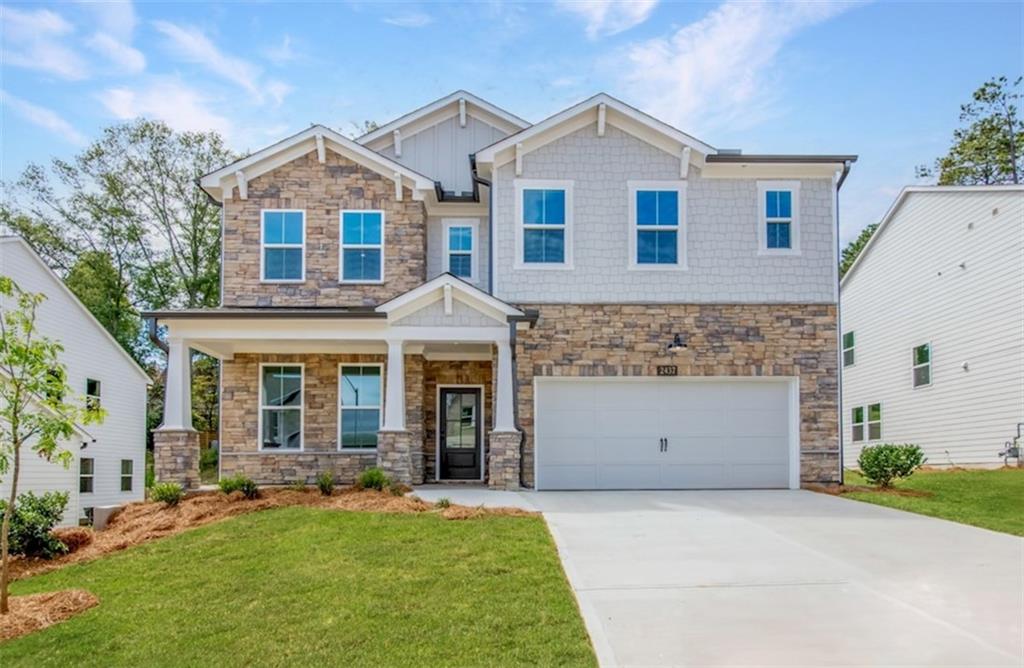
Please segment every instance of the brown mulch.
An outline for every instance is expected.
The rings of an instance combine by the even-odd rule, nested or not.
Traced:
[[[932,492],[892,487],[886,488],[862,485],[848,485],[826,484],[811,483],[804,485],[804,488],[815,492],[838,496],[855,492],[867,492],[889,494],[894,496],[913,497],[921,498],[934,496]]]
[[[73,616],[93,607],[99,603],[98,597],[87,591],[78,589],[10,597],[10,614],[0,616],[0,641],[5,641],[35,632],[66,620]]]
[[[454,520],[472,519],[490,515],[528,516],[537,513],[513,508],[479,508],[454,505],[440,509],[414,496],[397,496],[388,491],[360,490],[354,488],[336,489],[331,497],[322,496],[316,489],[300,490],[289,488],[264,488],[257,499],[247,501],[239,491],[226,495],[218,491],[202,492],[190,495],[173,508],[158,502],[138,502],[129,504],[115,515],[103,531],[86,530],[92,540],[79,536],[80,530],[58,530],[75,533],[75,543],[79,548],[52,560],[13,558],[10,567],[13,579],[18,579],[57,569],[73,563],[83,562],[145,542],[239,515],[285,506],[303,506],[338,510],[393,513],[418,513],[435,512],[443,518]]]

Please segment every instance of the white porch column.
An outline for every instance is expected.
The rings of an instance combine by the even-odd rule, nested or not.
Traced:
[[[405,430],[405,382],[403,341],[388,340],[388,355],[386,369],[384,420],[382,431],[400,431]]]
[[[190,348],[187,340],[177,337],[169,337],[168,342],[168,359],[165,384],[165,401],[163,421],[160,430],[193,430],[191,408]]]
[[[513,404],[514,399],[512,365],[512,356],[509,342],[505,341],[496,342],[497,350],[497,371],[495,405],[495,419],[493,431],[500,432],[516,432]]]

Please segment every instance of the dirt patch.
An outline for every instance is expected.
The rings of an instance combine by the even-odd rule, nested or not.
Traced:
[[[885,494],[896,496],[922,498],[933,497],[933,493],[928,491],[905,489],[894,487],[886,488],[862,485],[814,484],[805,484],[804,488],[815,492],[838,496],[858,492],[863,492]]]
[[[328,498],[314,489],[275,488],[260,490],[260,498],[248,500],[238,491],[228,495],[218,492],[203,492],[190,495],[172,508],[158,502],[140,502],[129,504],[115,515],[103,531],[88,531],[91,541],[76,534],[78,548],[52,560],[13,558],[10,565],[13,578],[18,579],[60,568],[69,564],[86,561],[138,544],[239,515],[280,507],[303,506],[349,511],[396,513],[421,513],[434,512],[446,519],[459,520],[494,515],[527,516],[537,513],[509,508],[481,508],[452,505],[442,510],[414,496],[393,494],[386,491],[347,489],[337,490]]]
[[[75,589],[62,591],[11,597],[9,615],[0,615],[0,642],[12,639],[38,631],[66,620],[73,616],[93,607],[99,603],[98,597],[87,591]]]

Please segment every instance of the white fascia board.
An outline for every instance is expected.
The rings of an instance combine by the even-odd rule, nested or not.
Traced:
[[[824,179],[831,179],[837,172],[841,171],[841,163],[704,163],[701,167],[701,177],[708,179],[745,179],[749,178],[768,179],[799,179],[803,178]]]
[[[442,298],[444,286],[451,286],[454,298],[473,307],[491,317],[523,316],[523,312],[472,285],[449,274],[443,274],[379,306],[375,310],[379,312],[387,313],[389,320],[399,318]]]

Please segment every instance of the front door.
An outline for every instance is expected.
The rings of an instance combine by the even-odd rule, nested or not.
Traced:
[[[440,393],[440,413],[438,417],[438,423],[440,447],[440,478],[445,479],[462,479],[479,480],[481,476],[481,457],[480,450],[482,427],[480,418],[481,400],[481,393],[480,389],[462,388],[441,388]]]

